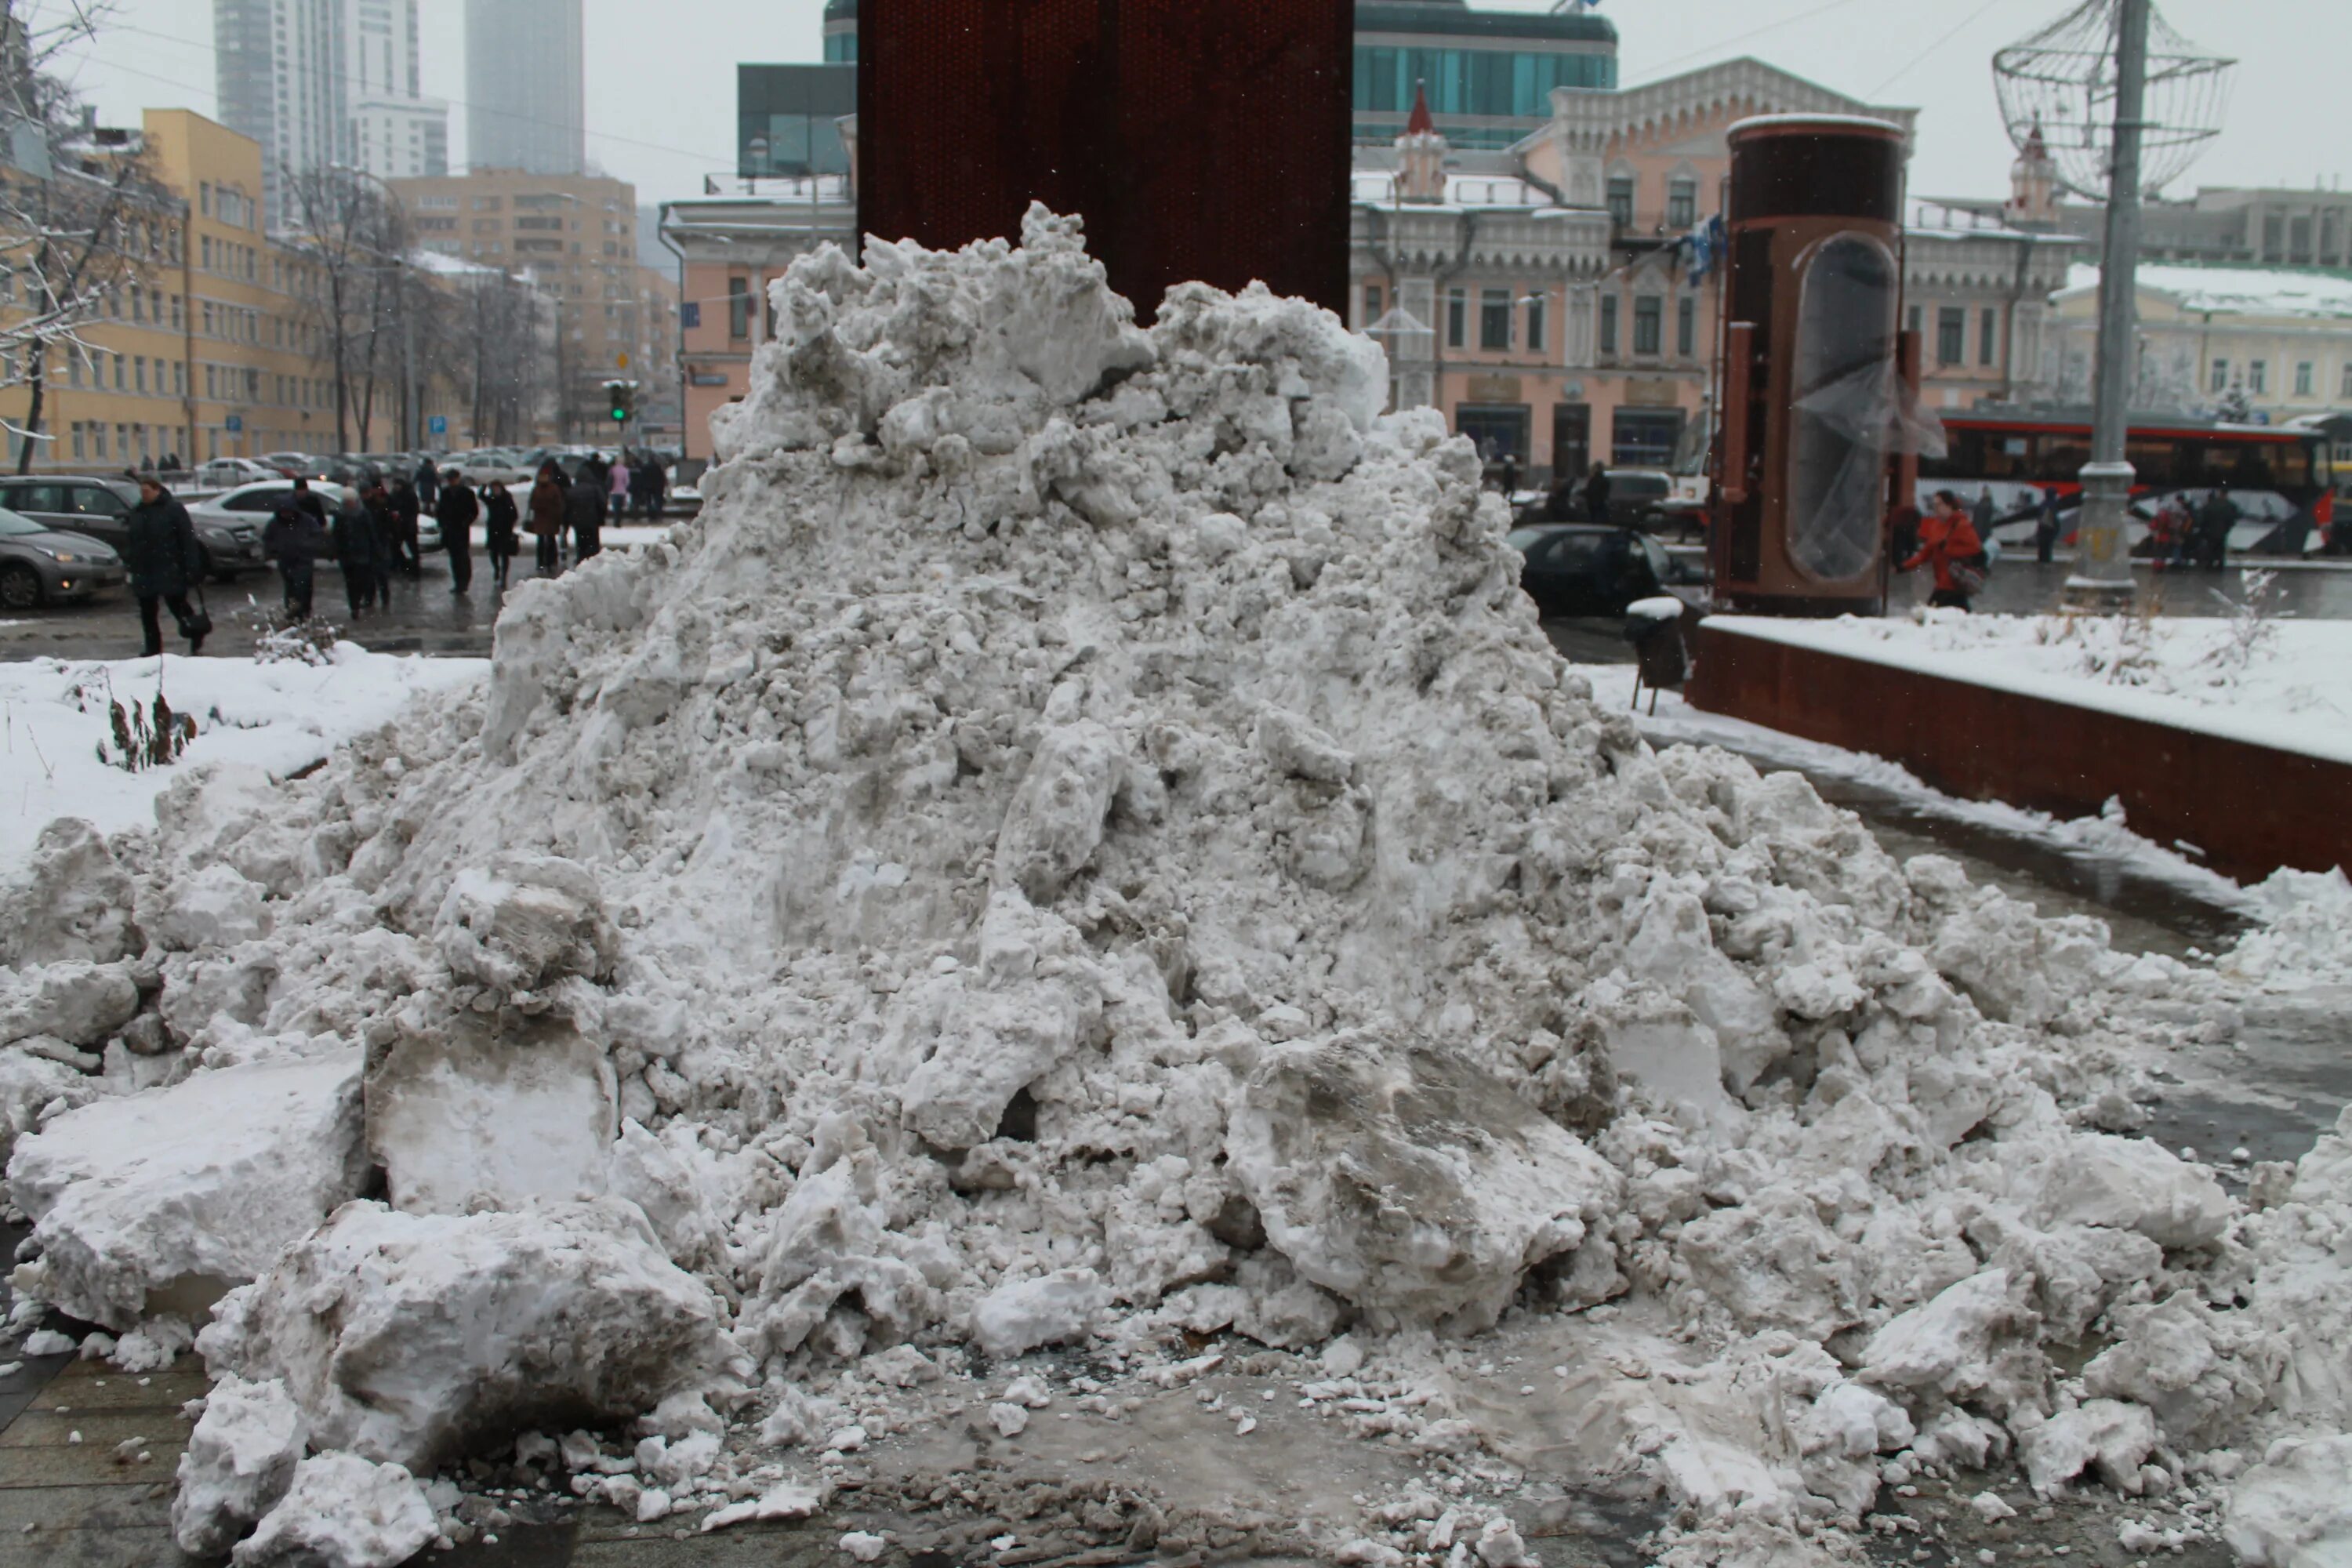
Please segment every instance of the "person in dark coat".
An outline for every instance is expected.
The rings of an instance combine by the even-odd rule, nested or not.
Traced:
[[[2061,535],[2059,499],[2054,489],[2044,489],[2034,531],[2038,563],[2052,564],[2056,544]]]
[[[567,508],[567,486],[561,466],[552,459],[543,463],[530,496],[529,531],[535,535],[539,575],[551,577],[560,571],[560,550]]]
[[[1611,520],[1609,511],[1611,486],[1604,465],[1596,462],[1592,467],[1584,489],[1584,502],[1588,521],[1605,525]]]
[[[563,517],[572,534],[575,563],[583,563],[601,552],[600,534],[607,515],[607,492],[610,468],[592,460],[566,493]]]
[[[123,555],[131,589],[139,604],[144,640],[142,657],[159,657],[163,649],[158,610],[168,606],[183,634],[189,638],[191,657],[200,654],[206,632],[186,596],[201,579],[205,559],[186,509],[152,475],[140,479],[141,501],[129,514]]]
[[[437,513],[438,492],[442,482],[439,471],[430,458],[422,460],[413,479],[413,485],[417,493],[422,510]]]
[[[417,492],[405,477],[395,477],[386,498],[392,522],[389,537],[398,571],[413,579],[421,577],[420,528],[421,504]]]
[[[329,530],[331,548],[342,571],[351,615],[356,616],[377,603],[383,548],[376,520],[357,491],[347,493]]]
[[[518,552],[519,507],[508,486],[493,481],[483,484],[480,496],[486,525],[486,541],[496,591],[502,595],[508,587],[510,563]]]
[[[655,489],[658,468],[650,454],[640,454],[631,460],[629,471],[629,496],[631,515],[652,519],[655,510]]]
[[[276,562],[280,572],[287,613],[297,623],[311,617],[315,562],[327,545],[327,536],[320,516],[322,508],[304,479],[297,479],[295,488],[263,531],[264,552]]]
[[[452,595],[469,594],[472,573],[471,528],[480,513],[480,505],[472,490],[464,484],[457,468],[449,468],[439,489],[436,515],[440,525],[442,546],[448,559],[452,580]]]
[[[2199,510],[2192,554],[2198,565],[2217,571],[2225,564],[2230,534],[2243,515],[2224,484],[2214,487]]]

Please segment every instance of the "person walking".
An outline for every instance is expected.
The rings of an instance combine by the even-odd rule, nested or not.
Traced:
[[[420,524],[421,506],[419,495],[406,476],[395,476],[385,499],[392,524],[388,537],[399,574],[415,580],[421,577]]]
[[[502,595],[508,588],[510,563],[518,551],[519,507],[509,489],[503,484],[489,480],[481,487],[480,499],[485,522],[485,535],[495,591]]]
[[[344,580],[350,614],[355,618],[376,604],[383,548],[375,518],[356,491],[348,491],[330,527],[330,548],[339,563]]]
[[[560,548],[567,510],[567,487],[561,466],[551,458],[542,464],[530,496],[528,527],[536,538],[537,572],[542,577],[554,577],[560,570]]]
[[[440,526],[442,546],[450,565],[452,595],[469,595],[472,574],[471,528],[480,513],[480,504],[456,468],[448,469],[439,490],[436,514]]]
[[[647,484],[647,514],[649,521],[657,525],[666,520],[667,495],[669,486],[669,474],[657,453],[649,452],[646,457]]]
[[[1971,598],[1983,587],[1985,550],[1970,519],[1955,493],[1947,489],[1935,495],[1929,514],[1921,524],[1918,549],[1900,568],[1906,573],[1927,563],[1934,569],[1935,587],[1928,599],[1929,606],[1969,610]]]
[[[1610,521],[1611,486],[1604,465],[1595,461],[1584,487],[1584,502],[1588,521],[1606,525]]]
[[[2226,563],[2230,534],[2243,515],[2231,496],[2226,483],[2214,487],[2198,512],[2194,553],[2197,564],[2210,570],[2221,570]]]
[[[440,472],[430,457],[422,460],[413,478],[413,486],[418,495],[421,510],[437,514],[438,493],[441,483]]]
[[[564,519],[573,535],[574,563],[583,563],[601,552],[601,530],[606,518],[609,479],[604,469],[593,466],[584,468],[579,480],[571,486],[565,497]]]
[[[1980,542],[1991,540],[1997,516],[1997,504],[1989,486],[1980,488],[1980,493],[1971,511],[1971,523]]]
[[[131,590],[139,604],[143,637],[142,657],[159,657],[163,651],[158,610],[168,606],[182,634],[188,638],[190,656],[199,655],[210,627],[210,616],[191,607],[186,596],[201,580],[205,560],[187,510],[157,479],[149,474],[139,479],[141,500],[129,513],[123,556]]]
[[[628,467],[629,510],[632,516],[639,516],[650,521],[654,511],[653,490],[654,477],[658,471],[649,453],[641,453],[631,461]]]
[[[628,516],[631,495],[631,459],[625,450],[610,467],[607,478],[608,516],[615,522],[625,521]]]
[[[2055,489],[2045,489],[2042,495],[2035,533],[2035,540],[2038,563],[2046,565],[2053,563],[2055,546],[2061,535],[2059,500]]]
[[[311,619],[315,563],[328,542],[320,516],[320,505],[303,479],[297,479],[294,488],[263,531],[264,552],[276,562],[280,572],[286,613],[297,624]]]

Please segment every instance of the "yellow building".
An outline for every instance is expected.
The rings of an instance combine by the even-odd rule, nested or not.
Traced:
[[[97,472],[283,450],[307,450],[333,443],[332,385],[311,352],[319,335],[299,298],[313,269],[264,235],[261,212],[261,151],[257,143],[190,110],[150,110],[140,135],[102,132],[89,152],[100,158],[144,154],[148,174],[170,194],[133,225],[128,276],[79,334],[85,347],[52,352],[36,469]],[[21,427],[28,414],[29,388],[0,390],[0,416]],[[22,314],[26,302],[14,290],[0,299],[0,312]]]

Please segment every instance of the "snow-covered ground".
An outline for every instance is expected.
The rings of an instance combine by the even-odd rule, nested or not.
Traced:
[[[0,872],[21,863],[42,829],[57,816],[80,817],[108,834],[153,824],[152,801],[173,780],[207,763],[244,763],[282,776],[321,761],[341,743],[388,722],[411,697],[478,684],[488,661],[384,656],[345,643],[326,666],[222,658],[84,661],[37,660],[0,665]],[[159,691],[174,712],[194,717],[199,731],[178,766],[131,773],[100,760],[98,747],[111,737],[110,705],[115,700],[150,710]]]
[[[469,1488],[558,1511],[588,1499],[682,1530],[898,1499],[977,1529],[948,1555],[1264,1550],[1350,1564],[1528,1568],[1511,1510],[1546,1486],[1657,1500],[1657,1562],[1853,1562],[1884,1492],[1920,1480],[2127,1493],[2136,1529],[2285,1563],[2330,1561],[2352,1526],[2308,1505],[2352,1475],[2352,1119],[2297,1165],[2216,1171],[2138,1137],[2160,1061],[2185,1040],[2226,1047],[2252,978],[2113,946],[2096,920],[2043,918],[1936,854],[1899,861],[1804,780],[1705,746],[1657,750],[1545,641],[1474,450],[1429,409],[1389,415],[1380,352],[1304,302],[1180,289],[1142,331],[1068,222],[1034,211],[1019,247],[824,248],[780,280],[749,398],[720,414],[704,517],[511,596],[490,675],[410,706],[301,777],[182,768],[141,832],[52,826],[0,892],[0,1105],[11,1199],[35,1225],[12,1285],[106,1330],[89,1348],[146,1369],[194,1347],[217,1384],[181,1468],[173,1526],[188,1552],[379,1568],[467,1528]],[[2261,984],[2292,984],[2343,951],[2326,888],[2282,887]],[[1290,1489],[1283,1458],[1342,1446],[1363,1461],[1351,1486]],[[1002,1461],[1086,1430],[1051,1486],[1017,1485]],[[1223,1462],[1218,1512],[1181,1502],[1177,1445],[1196,1482]]]
[[[1813,621],[1744,616],[1716,617],[1710,625],[1744,635],[2335,761],[2352,761],[2352,622],[2245,618],[1974,616],[1953,610],[1922,609],[1906,617]]]

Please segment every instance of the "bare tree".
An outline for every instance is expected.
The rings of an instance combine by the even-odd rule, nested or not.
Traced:
[[[352,170],[327,167],[303,172],[286,170],[282,176],[291,242],[311,263],[316,275],[304,308],[335,389],[339,450],[368,448],[377,388],[389,376],[397,383],[403,315],[416,292],[407,274],[408,229],[400,207]],[[351,443],[355,420],[359,447]]]
[[[18,17],[13,0],[0,0],[0,275],[5,275],[5,299],[17,306],[0,325],[0,386],[26,385],[29,402],[22,423],[5,427],[19,440],[16,471],[27,472],[41,441],[48,379],[57,353],[89,354],[79,331],[101,315],[110,297],[141,279],[144,264],[169,259],[182,240],[176,199],[152,177],[136,141],[102,142],[73,93],[50,68],[59,50],[96,35],[113,5],[78,0],[58,25],[37,31]]]

